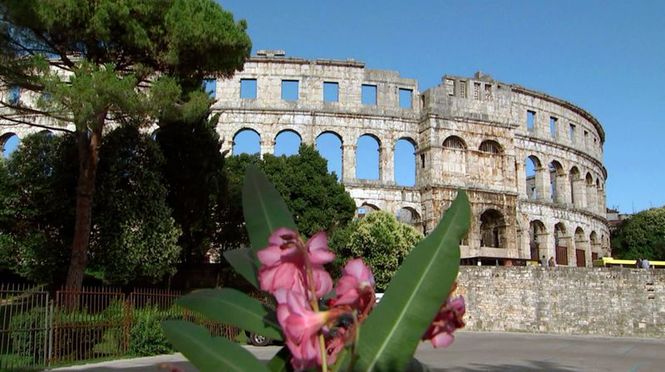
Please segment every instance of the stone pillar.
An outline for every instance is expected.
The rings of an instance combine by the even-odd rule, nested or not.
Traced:
[[[556,185],[555,183],[557,198],[556,203],[563,204],[569,204],[570,200],[569,189],[569,183],[567,175],[563,174],[557,174],[556,177]]]
[[[573,188],[572,193],[574,193],[574,201],[573,206],[576,208],[584,208],[585,202],[585,194],[584,190],[585,186],[584,181],[579,177],[572,181]]]
[[[546,201],[551,199],[551,194],[549,182],[549,173],[546,167],[543,167],[536,169],[536,173],[535,178],[536,188],[537,200]]]
[[[594,212],[598,211],[597,202],[597,191],[595,185],[588,185],[586,186],[587,202],[587,210]]]
[[[524,162],[516,162],[516,185],[519,192],[519,197],[523,199],[529,199],[530,190],[527,190],[525,164]]]
[[[260,156],[262,159],[264,154],[273,154],[274,152],[275,141],[273,139],[270,139],[266,140],[262,140],[260,143]]]
[[[343,144],[342,147],[343,151],[342,158],[342,181],[347,182],[351,182],[355,181],[356,177],[356,144]]]
[[[394,158],[394,149],[392,145],[391,141],[387,140],[382,141],[382,146],[379,150],[379,177],[380,181],[384,184],[395,184],[394,171],[394,167],[395,163]]]

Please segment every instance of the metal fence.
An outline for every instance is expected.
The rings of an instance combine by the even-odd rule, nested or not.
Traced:
[[[80,291],[60,290],[53,297],[44,288],[21,284],[0,284],[0,370],[34,369],[102,358],[117,358],[131,355],[132,328],[146,319],[155,322],[168,319],[185,319],[206,326],[213,335],[233,339],[240,331],[235,328],[206,320],[176,305],[175,301],[183,292],[158,289],[136,289],[126,294],[120,288],[106,287],[85,288]]]

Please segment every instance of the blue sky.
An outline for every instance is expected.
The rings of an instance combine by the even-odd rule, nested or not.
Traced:
[[[609,174],[607,185],[607,205],[628,212],[665,205],[665,176],[663,172],[665,155],[665,2],[659,1],[411,1],[260,1],[232,0],[221,2],[224,8],[247,20],[255,51],[261,49],[284,49],[289,57],[355,59],[365,62],[368,68],[397,70],[405,77],[418,79],[421,92],[436,85],[444,74],[471,76],[476,71],[482,71],[501,81],[518,84],[568,100],[586,109],[599,119],[606,131],[605,154],[604,160]]]

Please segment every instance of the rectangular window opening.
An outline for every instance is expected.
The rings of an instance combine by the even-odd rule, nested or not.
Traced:
[[[282,80],[281,87],[281,96],[282,100],[289,101],[297,101],[299,97],[299,80]]]
[[[368,84],[362,84],[361,91],[361,100],[363,105],[377,105],[377,86]]]
[[[569,127],[569,138],[571,142],[571,143],[575,143],[576,127],[576,125],[572,124],[570,124]]]
[[[493,99],[492,90],[492,85],[490,84],[485,84],[484,88],[485,92],[484,99],[487,100],[491,100]]]
[[[473,98],[476,100],[480,100],[481,98],[480,92],[481,86],[481,84],[479,83],[475,83],[474,81],[474,85]]]
[[[537,112],[528,110],[527,113],[527,129],[530,131],[534,130],[535,126],[535,119],[536,113]]]
[[[241,79],[240,82],[241,85],[240,90],[240,99],[257,99],[257,79]]]
[[[445,79],[445,84],[446,92],[448,96],[454,96],[455,88],[455,84],[454,80],[450,79]]]
[[[557,136],[557,118],[553,117],[550,117],[550,134],[552,138],[556,138]]]
[[[216,79],[204,79],[203,82],[203,88],[210,98],[216,98]]]
[[[459,92],[459,96],[462,98],[466,98],[467,96],[467,85],[466,81],[460,81],[458,82]]]
[[[20,99],[21,91],[20,87],[16,86],[12,86],[9,91],[9,95],[8,100],[10,104],[15,105],[19,103]]]
[[[421,162],[421,168],[425,168],[425,154],[420,154]]]
[[[402,108],[406,109],[410,109],[412,108],[413,90],[411,89],[399,88],[399,106]]]
[[[324,102],[339,102],[339,84],[336,82],[324,82],[323,85],[323,96]]]

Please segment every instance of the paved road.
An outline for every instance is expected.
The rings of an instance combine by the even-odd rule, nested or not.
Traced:
[[[580,336],[561,336],[508,333],[459,332],[453,345],[447,349],[434,349],[426,343],[419,347],[416,355],[419,360],[427,364],[435,371],[457,371],[462,372],[485,371],[641,371],[665,372],[665,339],[607,338]],[[109,362],[59,369],[58,371],[78,371],[83,370],[99,372],[106,371],[168,371],[169,364],[188,371],[196,371],[180,354]],[[261,359],[267,360],[277,351],[278,347],[267,347],[263,348],[247,347]]]

